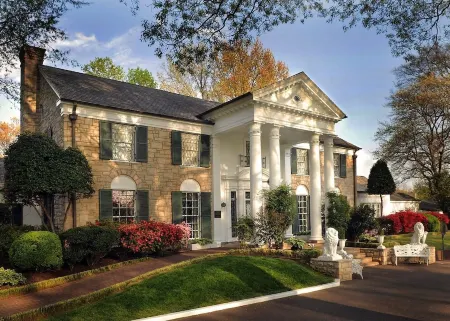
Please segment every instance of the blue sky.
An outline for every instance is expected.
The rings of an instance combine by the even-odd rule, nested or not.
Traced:
[[[265,47],[272,50],[276,59],[284,61],[292,74],[303,71],[324,90],[337,105],[347,114],[349,118],[337,124],[337,134],[364,149],[358,153],[358,174],[367,175],[373,161],[370,153],[377,146],[373,139],[379,121],[385,120],[389,111],[384,107],[387,97],[393,88],[394,77],[391,70],[402,63],[401,59],[392,56],[386,38],[382,35],[377,35],[375,31],[356,28],[344,33],[341,23],[328,24],[322,19],[312,19],[303,24],[299,23],[279,26],[271,32],[263,35],[261,39]],[[69,40],[55,44],[59,48],[71,50],[71,58],[75,59],[81,64],[86,63],[97,56],[101,57],[108,56],[125,68],[140,66],[148,69],[156,76],[162,61],[155,57],[152,49],[140,41],[140,21],[144,14],[151,14],[151,9],[146,8],[134,17],[127,7],[118,0],[95,0],[92,4],[81,9],[73,10],[64,16],[59,25],[68,32]],[[18,116],[18,110],[0,98],[0,121],[7,120],[12,116]]]

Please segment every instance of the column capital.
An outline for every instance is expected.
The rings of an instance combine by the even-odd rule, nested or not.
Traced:
[[[280,137],[279,130],[280,132],[280,127],[276,126],[273,126],[270,130],[270,137],[273,138],[278,138]]]
[[[334,137],[336,136],[326,135],[324,137],[324,146],[327,147],[334,147]]]
[[[320,142],[320,133],[313,132],[311,135],[311,141],[310,139],[311,144],[319,144]]]
[[[261,123],[253,122],[255,123],[250,124],[249,129],[249,134],[252,135],[261,135]]]

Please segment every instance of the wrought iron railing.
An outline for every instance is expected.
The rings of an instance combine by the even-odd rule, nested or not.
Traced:
[[[240,166],[243,167],[250,167],[250,156],[246,155],[239,155],[240,159]],[[262,167],[265,168],[266,168],[266,157],[262,157]]]

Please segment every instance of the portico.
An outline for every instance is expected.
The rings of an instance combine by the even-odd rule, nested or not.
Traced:
[[[203,118],[214,122],[213,158],[214,222],[214,238],[219,241],[230,241],[235,239],[233,228],[238,216],[255,215],[260,212],[262,204],[262,190],[270,188],[274,188],[283,183],[292,186],[292,174],[309,181],[309,203],[308,207],[309,213],[310,241],[322,241],[321,205],[324,193],[335,190],[335,149],[333,144],[335,123],[346,117],[344,113],[302,72],[276,84],[242,96],[219,106],[202,115]],[[308,157],[304,162],[306,167],[305,172],[294,172],[298,159],[292,159],[292,149],[296,146],[303,146]],[[324,154],[324,169],[321,173],[321,149]],[[215,191],[220,189],[220,198]]]

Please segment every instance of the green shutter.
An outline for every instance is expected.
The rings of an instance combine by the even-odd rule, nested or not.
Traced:
[[[147,190],[139,190],[137,191],[136,192],[136,220],[139,221],[146,220],[144,221],[149,221],[149,191]]]
[[[346,154],[340,154],[340,177],[342,178],[346,178]]]
[[[201,134],[200,137],[200,166],[203,167],[209,167],[210,165],[210,135]]]
[[[112,190],[99,190],[99,220],[112,220]]]
[[[171,136],[171,140],[172,160],[172,164],[175,165],[182,165],[182,143],[181,132],[177,131],[172,131]]]
[[[211,206],[211,193],[209,192],[202,192],[201,195],[201,238],[205,238],[212,239],[212,235]]]
[[[182,192],[178,191],[174,192],[172,192],[172,220],[173,224],[178,224],[182,223],[183,219],[182,214]]]
[[[295,148],[291,148],[291,174],[297,174],[297,149]]]
[[[136,129],[136,155],[135,160],[138,162],[147,162],[148,160],[148,128],[145,126],[137,126]]]
[[[112,159],[112,122],[100,121],[100,159],[104,159],[108,160]]]
[[[292,233],[294,234],[299,232],[299,223],[298,206],[298,202],[297,195],[292,195],[294,207],[293,205],[293,211],[294,213],[293,218],[292,229]]]

